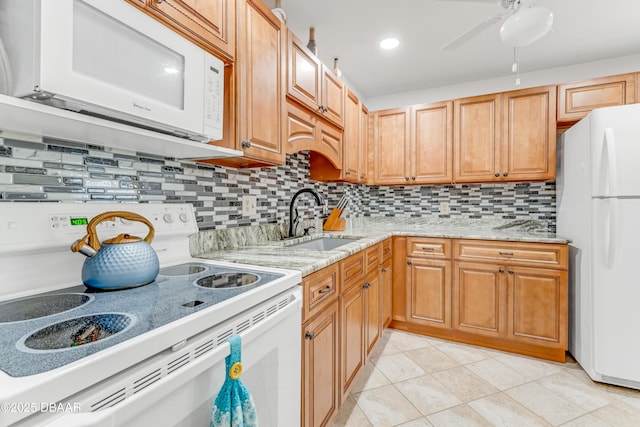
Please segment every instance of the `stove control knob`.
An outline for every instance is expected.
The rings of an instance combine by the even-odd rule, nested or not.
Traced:
[[[174,220],[173,215],[170,213],[165,213],[163,216],[163,220],[167,223],[172,223]]]
[[[179,217],[180,221],[184,223],[188,222],[189,217],[188,216],[186,213],[180,213]]]

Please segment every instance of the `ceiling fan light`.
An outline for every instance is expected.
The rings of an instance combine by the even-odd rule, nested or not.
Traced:
[[[518,11],[508,18],[503,24],[500,30],[500,37],[504,43],[513,47],[523,47],[531,44],[545,36],[551,29],[553,22],[553,13],[548,9],[541,7],[530,7]]]

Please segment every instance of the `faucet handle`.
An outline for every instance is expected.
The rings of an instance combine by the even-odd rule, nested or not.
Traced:
[[[309,231],[310,229],[314,229],[315,231],[316,227],[315,226],[311,226],[307,228],[304,228],[303,236],[305,235],[309,235]]]

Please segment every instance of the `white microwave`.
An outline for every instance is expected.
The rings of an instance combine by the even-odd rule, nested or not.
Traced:
[[[223,62],[122,0],[0,0],[0,35],[5,45],[13,78],[11,95],[46,103],[54,106],[127,123],[199,141],[222,139],[224,83],[224,66]]]

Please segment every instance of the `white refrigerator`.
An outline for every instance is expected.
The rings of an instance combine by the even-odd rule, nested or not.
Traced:
[[[565,132],[559,144],[557,183],[557,234],[572,239],[570,246],[569,294],[569,350],[590,377],[596,381],[640,389],[640,104],[596,109],[585,118]]]

